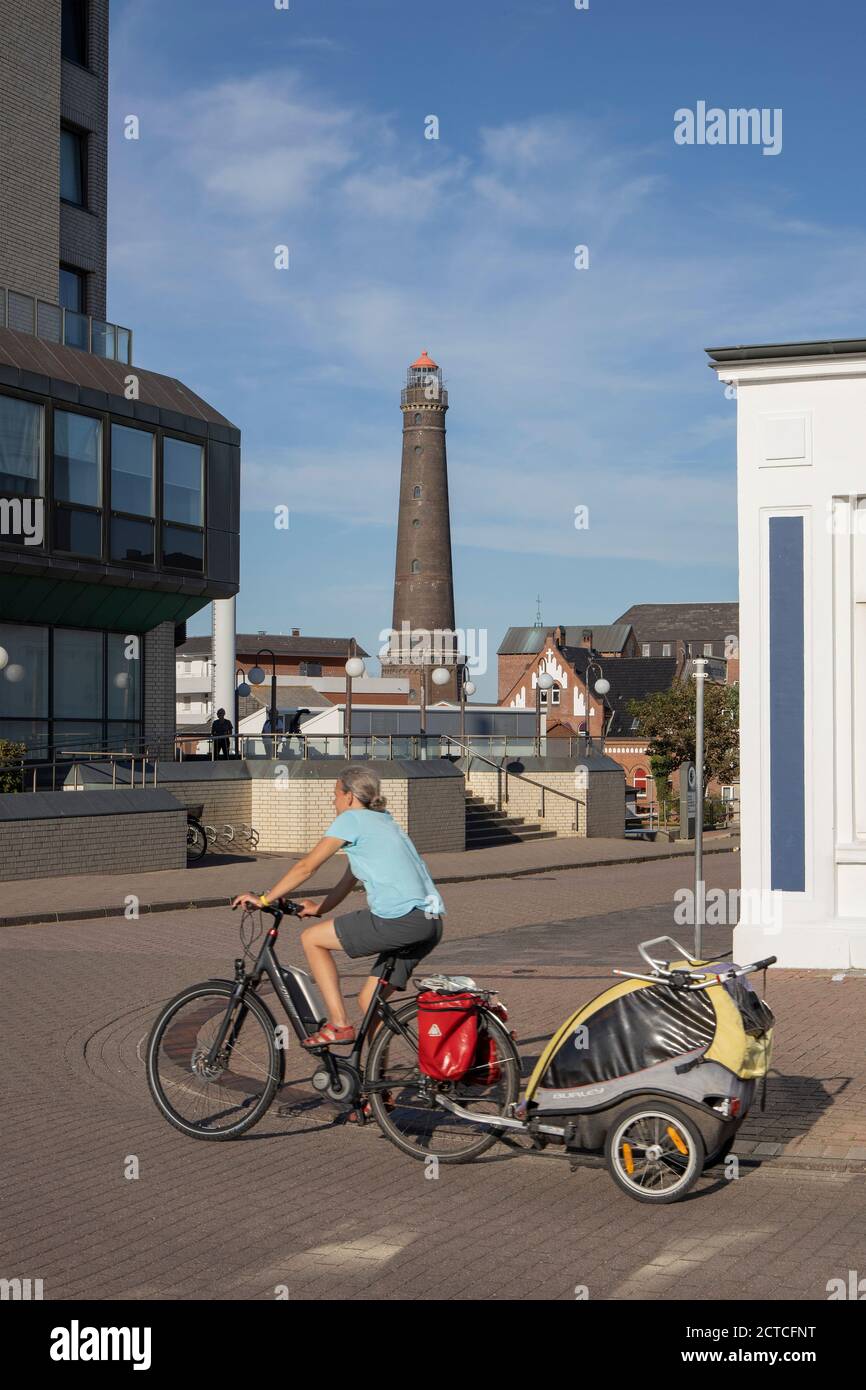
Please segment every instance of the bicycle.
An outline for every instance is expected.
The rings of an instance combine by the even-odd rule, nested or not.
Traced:
[[[284,1081],[287,1033],[259,992],[266,979],[300,1043],[326,1022],[314,983],[302,969],[281,965],[275,952],[282,918],[300,915],[300,905],[285,898],[260,910],[274,918],[248,971],[245,965],[259,936],[244,937],[246,912],[239,929],[245,954],[234,961],[234,980],[212,979],[186,988],[164,1007],[151,1028],[146,1051],[147,1082],[157,1107],[173,1126],[191,1138],[222,1141],[241,1137],[262,1119]],[[399,956],[388,957],[354,1042],[306,1048],[317,1064],[310,1081],[315,1091],[366,1123],[366,1105],[386,1136],[405,1152],[422,1159],[434,1155],[442,1162],[466,1162],[497,1142],[496,1116],[508,1112],[518,1099],[521,1062],[510,1033],[492,1010],[482,1006],[479,1022],[495,1048],[495,1081],[485,1080],[490,1063],[474,1068],[458,1084],[431,1080],[420,1071],[418,1059],[417,1000],[406,1000],[393,1007],[382,995]],[[484,1127],[479,1135],[465,1120],[475,1114]],[[362,1047],[378,1021],[363,1066]],[[442,1106],[443,1097],[460,1111],[460,1117]],[[494,991],[479,991],[488,1002]]]
[[[206,853],[208,846],[208,838],[205,828],[201,823],[202,807],[188,808],[187,823],[187,862],[198,862]]]

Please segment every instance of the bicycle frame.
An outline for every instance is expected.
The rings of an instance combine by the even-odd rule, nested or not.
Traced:
[[[220,1028],[207,1054],[207,1064],[216,1065],[218,1056],[227,1040],[230,1052],[246,1016],[243,1001],[250,989],[255,994],[265,975],[269,979],[277,998],[299,1041],[303,1043],[309,1033],[309,1026],[303,1019],[286,985],[275,950],[281,920],[285,914],[281,908],[262,908],[274,917],[273,925],[268,929],[252,970],[248,974],[242,957],[235,960],[235,985]],[[411,1042],[411,1037],[381,993],[389,982],[395,966],[396,956],[387,958],[350,1052],[338,1058],[343,1067],[348,1066],[361,1078],[361,1052],[377,1012],[382,1026],[387,1026]],[[333,1081],[338,1081],[338,1059],[330,1052],[333,1045],[305,1049],[322,1060]],[[235,1023],[231,1026],[232,1012],[240,1005]]]

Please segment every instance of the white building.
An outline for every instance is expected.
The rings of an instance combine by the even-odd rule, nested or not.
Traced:
[[[866,340],[709,349],[712,367],[737,391],[740,628],[742,885],[747,906],[735,931],[735,959],[744,960],[775,954],[785,967],[866,968],[866,465]]]

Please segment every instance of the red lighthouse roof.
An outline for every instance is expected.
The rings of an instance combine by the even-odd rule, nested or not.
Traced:
[[[411,364],[411,369],[425,369],[438,370],[438,365],[430,358],[425,348],[416,361]]]

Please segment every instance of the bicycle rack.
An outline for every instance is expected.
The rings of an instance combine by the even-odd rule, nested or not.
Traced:
[[[204,824],[203,828],[210,847],[216,850],[232,853],[255,853],[259,840],[259,833],[250,825],[242,823],[237,827],[225,823],[220,829],[210,824]]]

